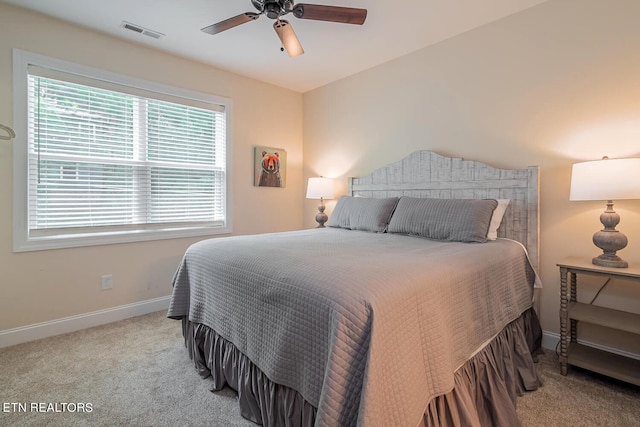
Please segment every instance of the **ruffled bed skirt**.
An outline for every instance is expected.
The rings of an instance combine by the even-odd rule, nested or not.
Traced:
[[[515,406],[516,396],[535,389],[541,384],[536,372],[534,361],[541,348],[542,332],[534,309],[530,309],[506,327],[486,346],[455,372],[455,388],[448,393],[434,398],[425,409],[421,426],[520,426]],[[273,382],[231,343],[205,325],[193,323],[183,317],[182,322],[185,344],[200,376],[204,378],[212,377],[211,391],[220,390],[227,384],[238,392],[241,416],[265,426],[313,426],[317,409],[293,389]]]

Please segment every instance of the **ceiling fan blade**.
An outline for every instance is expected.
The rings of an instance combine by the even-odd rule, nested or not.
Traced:
[[[304,51],[291,25],[288,21],[284,20],[277,20],[274,23],[274,28],[280,39],[284,48],[290,57],[295,57],[303,54]]]
[[[294,8],[292,12],[294,16],[300,19],[305,19],[343,23],[361,25],[365,22],[367,15],[367,10],[365,9],[331,6],[299,3],[294,6]]]
[[[251,12],[247,12],[211,25],[200,30],[208,34],[214,35],[232,28],[245,23],[258,19],[260,16],[260,14]]]

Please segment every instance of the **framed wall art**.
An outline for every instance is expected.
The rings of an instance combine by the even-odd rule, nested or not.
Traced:
[[[258,146],[254,148],[254,186],[267,187],[279,187],[284,188],[286,183],[286,151],[282,149],[269,147]]]

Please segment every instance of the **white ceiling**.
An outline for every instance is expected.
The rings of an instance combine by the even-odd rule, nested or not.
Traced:
[[[31,9],[118,37],[201,61],[222,69],[301,92],[305,92],[446,39],[541,3],[548,0],[310,0],[308,3],[368,9],[368,18],[363,26],[295,19],[291,14],[287,16],[304,48],[306,54],[290,59],[286,53],[280,51],[280,42],[272,26],[274,22],[265,16],[217,35],[204,34],[200,29],[211,24],[245,12],[255,11],[250,0],[12,0],[3,0],[4,2]],[[122,21],[127,21],[150,30],[163,33],[164,37],[158,40],[121,28]]]

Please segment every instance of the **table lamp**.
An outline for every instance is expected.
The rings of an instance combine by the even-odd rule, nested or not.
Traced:
[[[640,158],[612,159],[605,157],[601,160],[583,162],[574,164],[572,168],[570,195],[570,200],[574,201],[589,200],[602,200],[607,202],[607,209],[599,216],[604,228],[593,235],[593,243],[604,251],[601,255],[592,259],[593,264],[606,267],[624,268],[628,267],[628,263],[617,256],[616,252],[626,247],[628,242],[627,237],[615,228],[620,221],[620,217],[613,209],[613,200],[630,199],[640,199]]]
[[[328,217],[324,212],[325,208],[324,202],[323,204],[324,199],[334,199],[334,191],[333,180],[322,177],[312,177],[308,179],[308,184],[306,198],[311,199],[320,199],[320,203],[318,207],[318,212],[315,217],[315,219],[318,224],[317,228],[324,228]]]

